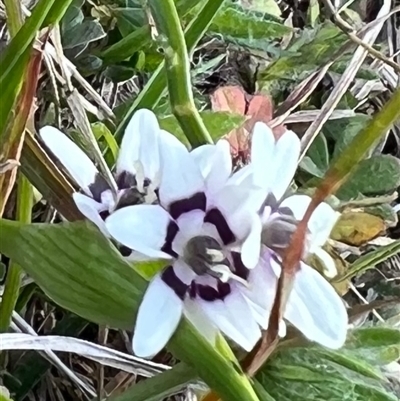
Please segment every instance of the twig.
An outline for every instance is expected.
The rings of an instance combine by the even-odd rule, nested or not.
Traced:
[[[376,58],[389,65],[398,73],[400,73],[400,65],[384,55],[357,36],[355,29],[343,19],[340,15],[335,9],[333,5],[330,0],[323,0],[323,2],[327,8],[328,11],[334,19],[336,24],[353,42],[367,50],[368,52]]]
[[[361,294],[351,282],[350,281],[349,285],[351,289],[363,303],[367,305],[369,303]],[[381,322],[383,323],[385,322],[384,320],[375,309],[372,309],[372,312],[377,319]]]

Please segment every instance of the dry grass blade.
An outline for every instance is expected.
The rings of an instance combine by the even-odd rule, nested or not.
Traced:
[[[67,58],[63,54],[60,60],[54,46],[49,42],[47,42],[44,49],[45,53],[49,54],[57,63],[67,71],[69,75],[73,77],[82,87],[88,94],[98,105],[101,109],[106,117],[113,121],[116,119],[114,113],[103,99],[79,72],[75,65]],[[22,9],[25,16],[30,16],[31,12],[22,3]]]
[[[73,188],[65,178],[60,171],[40,146],[28,129],[25,138],[25,142],[21,157],[21,170],[30,181],[53,207],[63,216],[70,221],[79,220],[83,218],[76,206],[72,198]]]
[[[169,366],[148,361],[93,343],[83,340],[71,337],[55,336],[33,336],[29,334],[10,333],[0,334],[0,350],[38,350],[43,351],[50,350],[54,351],[75,353],[95,361],[105,366],[108,366],[128,372],[146,377],[150,377],[170,368]]]
[[[47,359],[70,379],[74,383],[81,389],[86,393],[91,396],[95,396],[96,394],[93,388],[89,385],[76,376],[74,372],[67,367],[58,357],[53,351],[44,347],[42,355]],[[13,322],[11,326],[16,333],[24,332],[29,334],[20,334],[25,336],[26,335],[31,338],[39,338],[37,334],[29,324],[24,321],[25,320],[14,311],[12,316]],[[1,346],[0,349],[2,349],[4,343],[0,342]],[[18,334],[9,334],[12,335],[20,335]]]
[[[327,121],[342,97],[348,89],[361,65],[368,54],[368,51],[360,45],[356,50],[348,66],[327,100],[323,106],[319,115],[310,126],[302,138],[301,143],[301,147],[302,151],[300,157],[302,160],[313,141],[320,131],[325,122]],[[375,25],[366,32],[363,37],[363,41],[371,46],[375,41],[384,24],[385,20],[383,19],[380,23]],[[378,14],[377,19],[386,16],[390,13],[391,4],[391,0],[385,0]]]

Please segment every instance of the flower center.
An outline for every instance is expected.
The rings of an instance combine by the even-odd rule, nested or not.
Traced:
[[[207,274],[224,282],[227,282],[231,279],[241,282],[246,285],[247,285],[246,281],[232,272],[231,265],[224,253],[222,248],[218,241],[214,237],[204,235],[191,238],[187,243],[184,250],[183,257],[184,261],[188,264],[195,273],[200,276]]]

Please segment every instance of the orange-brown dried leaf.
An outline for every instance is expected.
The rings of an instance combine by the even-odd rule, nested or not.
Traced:
[[[6,126],[4,136],[8,139],[4,142],[1,156],[1,160],[7,160],[12,159],[19,162],[24,139],[25,128],[28,120],[34,112],[36,91],[42,60],[42,50],[33,49],[32,54],[26,69],[21,90],[18,96],[15,108],[11,112]],[[17,169],[15,168],[0,175],[0,216],[3,214],[5,206],[10,194],[16,179]]]
[[[384,232],[386,228],[384,220],[380,217],[363,212],[346,212],[341,215],[340,219],[333,229],[331,236],[333,239],[347,244],[359,247],[377,237]]]

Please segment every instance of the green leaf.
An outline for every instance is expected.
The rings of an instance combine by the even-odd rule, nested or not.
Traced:
[[[91,224],[82,222],[55,224],[39,224],[23,225],[7,220],[0,220],[0,231],[3,235],[0,244],[0,251],[18,263],[35,281],[48,296],[61,306],[95,323],[123,329],[132,329],[139,303],[147,284],[120,255],[110,242]],[[187,321],[183,318],[179,327],[170,341],[168,346],[175,356],[195,368],[200,377],[204,380],[223,398],[234,401],[258,401],[248,380],[238,365],[226,359]]]
[[[128,59],[133,56],[133,54],[152,45],[151,34],[151,30],[149,25],[145,25],[135,29],[131,28],[131,32],[125,36],[119,41],[106,49],[101,53],[101,57],[105,59],[106,62],[111,62],[116,63]],[[184,0],[176,3],[178,11],[181,16],[185,14],[193,8],[193,7],[199,3],[192,0]],[[121,34],[127,33],[123,27]],[[127,26],[126,16],[123,17]],[[117,10],[117,15],[121,16]]]
[[[105,124],[101,122],[97,122],[92,124],[91,125],[92,131],[98,143],[105,141],[106,145],[110,150],[112,154],[112,161],[108,165],[113,165],[117,158],[119,150],[119,147],[115,140],[114,136],[112,134]]]
[[[326,136],[331,140],[335,141],[335,146],[333,155],[332,159],[336,159],[348,146],[354,138],[367,124],[371,120],[370,116],[360,114],[353,117],[334,120],[328,121],[324,126],[323,130]]]
[[[393,329],[376,327],[368,329],[361,329],[351,332],[344,348],[336,351],[324,349],[316,346],[302,347],[283,347],[270,358],[267,364],[256,377],[269,394],[277,400],[297,401],[316,400],[343,401],[363,401],[368,400],[393,401],[397,398],[385,390],[384,383],[384,378],[380,371],[380,365],[396,360],[400,345],[400,331]],[[388,354],[385,349],[391,350]]]
[[[339,30],[332,22],[326,22],[317,29],[311,31],[304,30],[301,37],[294,42],[287,50],[284,55],[279,57],[275,62],[269,64],[259,75],[260,86],[271,85],[270,81],[276,82],[276,80],[283,79],[294,82],[307,77],[310,73],[330,59],[335,52],[345,43],[348,37]]]
[[[325,136],[323,134],[319,134],[314,141],[309,149],[305,158],[301,161],[300,166],[303,170],[317,177],[322,178],[327,170],[329,165],[329,155],[327,143]]]
[[[246,117],[241,115],[228,112],[217,112],[205,111],[200,113],[202,119],[207,129],[214,141],[219,139],[234,129],[242,126],[246,119]],[[188,141],[175,117],[171,115],[160,119],[160,127],[170,132],[181,140],[185,144],[189,145]]]
[[[371,364],[378,365],[386,365],[400,358],[400,330],[387,327],[374,327],[372,328],[363,328],[353,332],[346,348],[356,357]]]
[[[9,256],[29,273],[48,296],[61,306],[72,311],[90,321],[105,325],[131,330],[138,304],[145,287],[145,282],[135,271],[132,267],[121,258],[118,252],[104,236],[100,234],[99,230],[91,224],[83,222],[59,224],[43,224],[21,225],[15,222],[0,220],[0,231],[6,234],[0,245],[0,251]],[[12,249],[18,244],[19,253]]]
[[[64,49],[71,49],[82,46],[84,49],[90,43],[103,38],[106,34],[103,29],[99,21],[92,19],[87,19],[65,31],[62,38],[63,45]]]
[[[338,190],[337,195],[340,199],[345,200],[356,198],[360,194],[367,195],[379,195],[391,193],[400,186],[400,160],[390,155],[378,155],[361,161],[353,174],[343,186]]]
[[[31,15],[24,24],[2,53],[0,58],[0,62],[2,69],[0,76],[0,87],[3,87],[14,71],[13,70],[26,51],[32,44],[36,34],[37,33],[51,8],[55,0],[40,0],[33,10]]]
[[[388,245],[382,246],[376,250],[363,255],[350,265],[345,274],[334,279],[334,282],[341,282],[349,279],[368,270],[374,268],[378,264],[383,262],[396,254],[400,253],[400,239]]]
[[[290,33],[292,29],[279,22],[268,20],[265,18],[252,12],[244,12],[232,7],[228,7],[223,9],[219,12],[210,26],[210,30],[219,34],[228,36],[241,38],[268,39],[282,38],[286,34]]]
[[[118,126],[115,135],[117,142],[121,141],[124,130],[135,110],[142,108],[154,109],[166,91],[167,84],[164,72],[164,61],[158,67],[131,106]],[[208,0],[202,4],[202,7],[187,26],[185,32],[185,39],[189,54],[192,54],[197,44],[209,26],[218,11],[222,5],[223,0]]]

